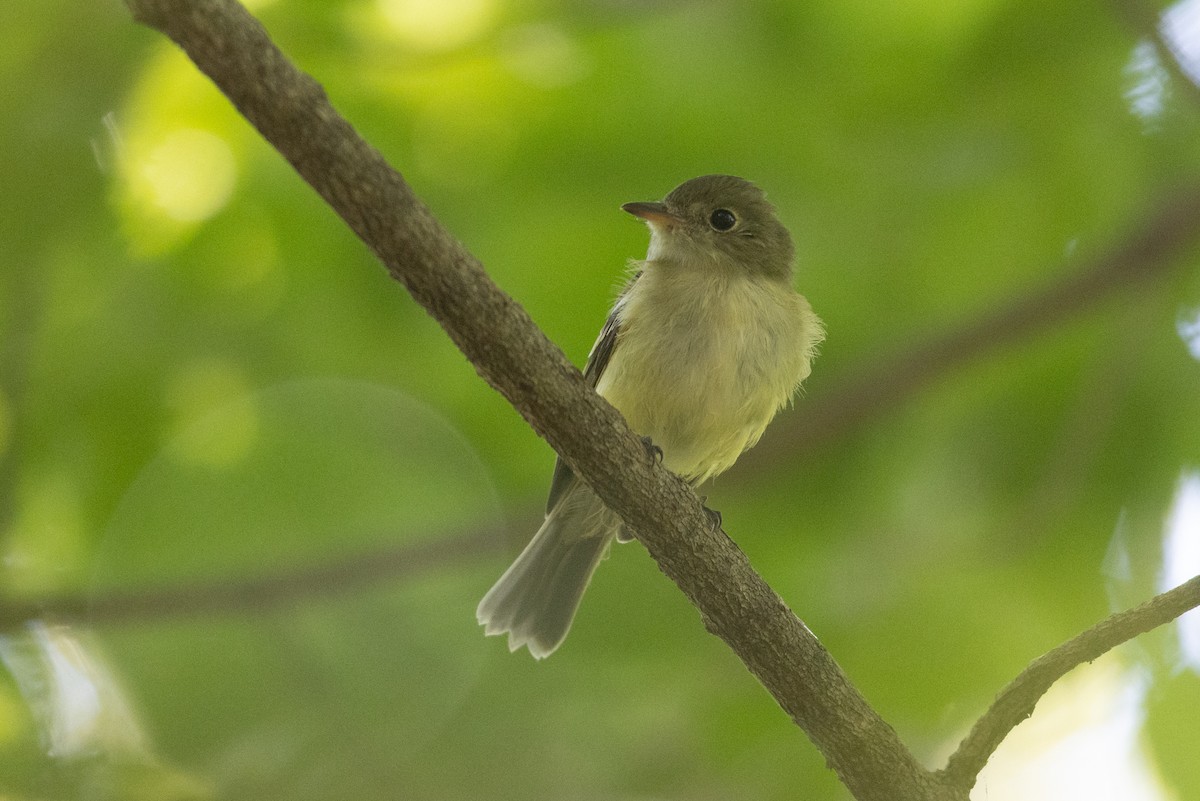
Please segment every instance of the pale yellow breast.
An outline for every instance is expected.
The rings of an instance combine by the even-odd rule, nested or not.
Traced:
[[[621,411],[635,431],[648,436],[663,449],[665,466],[686,478],[700,482],[723,471],[758,440],[768,423],[809,373],[813,350],[821,335],[820,324],[805,299],[781,283],[745,275],[658,268],[650,264],[619,309],[621,333],[614,353],[596,389]]]

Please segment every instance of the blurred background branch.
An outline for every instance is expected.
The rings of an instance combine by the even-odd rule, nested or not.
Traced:
[[[1055,326],[1061,326],[1125,292],[1124,303],[1132,303],[1130,296],[1171,278],[1172,271],[1181,269],[1186,262],[1180,258],[1200,242],[1200,184],[1177,187],[1154,199],[1140,217],[1127,224],[1127,233],[1101,252],[1088,257],[1080,267],[1063,266],[1046,269],[1043,273],[1049,277],[1044,285],[996,302],[992,307],[975,310],[967,319],[888,351],[868,357],[831,382],[829,388],[798,403],[798,412],[788,415],[772,429],[772,434],[742,460],[750,467],[737,473],[743,478],[843,438],[870,421],[882,417],[945,376],[998,351],[1029,340]]]
[[[383,583],[407,581],[428,572],[487,557],[499,551],[504,539],[503,530],[481,526],[467,532],[446,534],[428,542],[376,549],[311,565],[296,566],[276,565],[271,571],[253,576],[174,584],[158,588],[67,595],[24,601],[9,599],[0,602],[0,630],[14,631],[38,621],[86,623],[94,626],[148,625],[213,616],[262,614],[286,606],[328,599],[369,589]]]

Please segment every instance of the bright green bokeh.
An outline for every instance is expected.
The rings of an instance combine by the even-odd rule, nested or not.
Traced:
[[[60,627],[54,620],[0,638],[0,794],[6,799],[844,799],[822,759],[635,544],[617,548],[600,570],[564,649],[539,665],[476,629],[473,605],[535,526],[554,456],[312,192],[170,43],[131,22],[119,3],[17,2],[0,55],[0,253],[0,588],[19,599],[165,590],[307,569],[484,532],[409,574],[230,613],[166,608],[141,620]],[[252,6],[273,36],[569,356],[581,365],[629,260],[644,253],[646,232],[618,206],[661,196],[683,179],[714,170],[746,175],[766,188],[797,239],[799,285],[830,329],[797,417],[865,361],[977,317],[1106,251],[1169,189],[1200,177],[1200,95],[1167,76],[1140,34],[1108,4],[1022,1],[555,3],[508,0],[261,0]],[[1190,332],[1200,304],[1195,250],[1162,283],[1118,294],[1015,345],[983,353],[863,424],[786,459],[736,468],[707,491],[731,534],[921,758],[936,764],[1000,687],[1034,657],[1107,614],[1161,590],[1164,528],[1182,480],[1200,465],[1200,370]],[[1104,719],[1110,735],[1088,769],[1102,786],[993,774],[977,798],[1075,798],[1159,785],[1179,799],[1200,795],[1194,727],[1200,684],[1172,626],[1110,654],[1029,723]],[[55,688],[93,686],[99,712],[55,729]],[[65,665],[92,683],[32,686]],[[1062,776],[1085,769],[1036,739],[1031,753],[1057,754]]]

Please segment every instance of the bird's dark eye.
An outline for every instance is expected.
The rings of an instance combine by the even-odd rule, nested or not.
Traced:
[[[723,232],[727,231],[734,227],[737,222],[735,214],[728,209],[720,208],[712,212],[709,222],[713,229]]]

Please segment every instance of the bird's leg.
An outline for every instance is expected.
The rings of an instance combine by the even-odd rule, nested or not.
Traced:
[[[663,460],[663,452],[661,448],[655,444],[649,436],[642,436],[641,440],[647,452],[654,461],[661,464]]]

